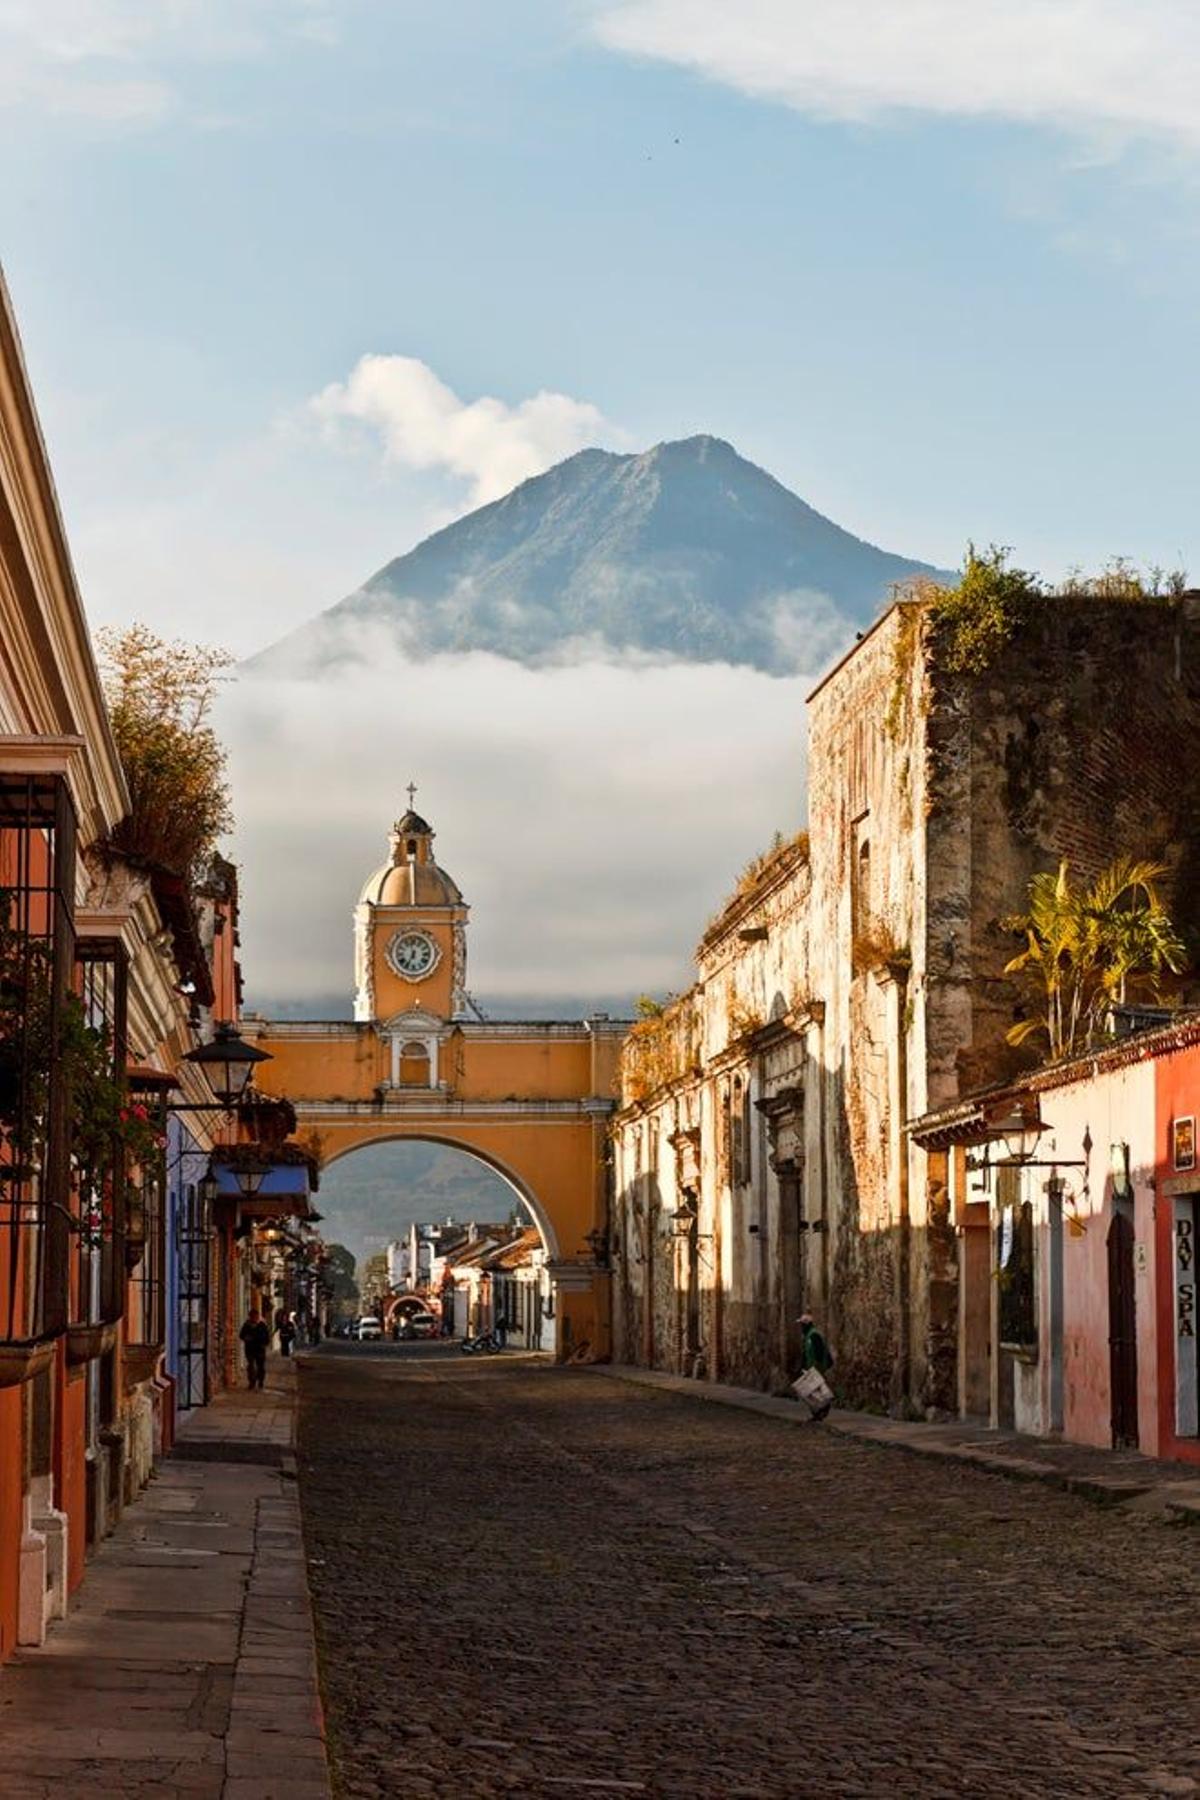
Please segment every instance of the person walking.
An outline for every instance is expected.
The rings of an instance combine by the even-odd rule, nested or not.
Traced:
[[[825,1337],[817,1327],[811,1313],[805,1311],[797,1321],[802,1329],[800,1357],[801,1371],[797,1389],[809,1371],[815,1371],[827,1388],[826,1378],[834,1365],[834,1360]],[[821,1401],[815,1406],[810,1405],[812,1419],[817,1420],[825,1418],[831,1409],[833,1402],[831,1394],[828,1399]]]
[[[290,1357],[297,1330],[293,1314],[288,1314],[283,1319],[278,1328],[281,1354],[285,1357]]]
[[[266,1354],[270,1339],[270,1328],[257,1309],[252,1308],[240,1330],[239,1336],[244,1348],[247,1366],[248,1384],[251,1389],[263,1389],[265,1381]]]

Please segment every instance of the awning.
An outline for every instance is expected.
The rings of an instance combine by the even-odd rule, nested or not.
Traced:
[[[237,1200],[245,1216],[269,1216],[283,1211],[306,1217],[310,1190],[309,1171],[304,1163],[288,1163],[269,1166],[254,1197],[244,1197],[238,1183],[236,1168],[213,1158],[212,1170],[217,1182],[218,1197]]]

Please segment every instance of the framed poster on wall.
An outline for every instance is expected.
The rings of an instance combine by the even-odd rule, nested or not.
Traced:
[[[1192,1170],[1196,1165],[1195,1115],[1175,1117],[1172,1121],[1172,1150],[1173,1166],[1176,1171]]]

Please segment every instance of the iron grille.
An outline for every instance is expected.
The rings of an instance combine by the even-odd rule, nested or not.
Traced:
[[[180,1198],[179,1230],[177,1240],[179,1263],[179,1355],[180,1377],[178,1403],[181,1411],[208,1403],[209,1396],[209,1374],[207,1360],[211,1263],[209,1214],[198,1183],[187,1183]]]
[[[126,1260],[132,1264],[132,1301],[128,1321],[128,1341],[132,1346],[161,1348],[165,1340],[165,1302],[164,1277],[166,1184],[164,1163],[151,1170],[142,1170],[137,1186],[127,1189],[126,1234]]]
[[[61,1050],[73,961],[73,903],[76,841],[75,818],[62,776],[0,773],[0,1342],[29,1345],[61,1333],[67,1324],[70,1251],[70,1171],[67,1136],[69,1095]]]
[[[114,1121],[98,1141],[79,1111],[89,1102],[89,1095],[77,1092],[72,1152],[79,1192],[79,1242],[72,1296],[72,1319],[81,1322],[111,1322],[121,1318],[125,1302],[127,1197],[128,1171],[120,1132]],[[127,1036],[127,955],[119,939],[85,938],[76,943],[76,987],[82,1014],[81,1024],[95,1048],[97,1074],[110,1096],[126,1094]]]

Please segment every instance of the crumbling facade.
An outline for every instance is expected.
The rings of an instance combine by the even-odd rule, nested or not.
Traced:
[[[613,1147],[614,1353],[629,1360],[770,1388],[791,1369],[790,1323],[802,1299],[822,1320],[836,1345],[840,1391],[855,1402],[922,1411],[958,1409],[959,1240],[941,1165],[910,1140],[911,1121],[963,1093],[1012,1074],[1020,1059],[1005,1038],[1026,1002],[1004,968],[1016,948],[1010,918],[1024,909],[1030,876],[1068,857],[1077,875],[1088,878],[1122,852],[1168,864],[1177,922],[1198,922],[1199,790],[1187,744],[1196,730],[1200,645],[1194,601],[1079,597],[1044,599],[1008,634],[973,643],[927,600],[895,604],[809,697],[809,836],[759,866],[701,942],[695,988],[627,1041]]]

